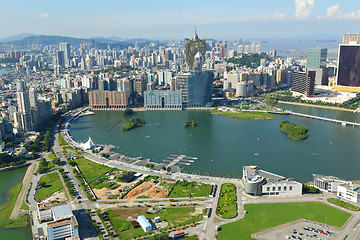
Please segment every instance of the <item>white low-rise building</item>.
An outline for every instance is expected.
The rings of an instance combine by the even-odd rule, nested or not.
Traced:
[[[256,196],[267,195],[278,195],[283,196],[298,195],[302,195],[302,184],[298,182],[288,179],[282,176],[278,175],[262,170],[256,166],[243,166],[243,177],[242,181],[244,185],[244,191],[248,194]]]
[[[338,186],[337,196],[339,197],[355,203],[360,203],[360,185],[352,182],[348,182],[348,183]]]

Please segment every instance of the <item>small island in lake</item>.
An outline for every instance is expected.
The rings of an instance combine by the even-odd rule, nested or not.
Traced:
[[[197,126],[197,122],[196,124],[194,120],[190,120],[192,121],[187,121],[184,123],[184,127],[196,127]]]
[[[122,130],[124,132],[128,131],[135,128],[143,126],[145,123],[145,121],[140,119],[136,117],[134,117],[130,119],[125,125]]]
[[[279,125],[281,129],[281,131],[287,135],[290,139],[298,141],[306,139],[308,136],[308,129],[304,127],[300,126],[288,121],[281,121]]]

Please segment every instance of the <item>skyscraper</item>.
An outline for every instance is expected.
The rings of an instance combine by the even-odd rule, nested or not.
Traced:
[[[347,86],[360,87],[360,44],[340,44],[339,48],[338,67],[337,81],[337,85]]]
[[[32,131],[33,129],[33,124],[29,98],[28,92],[26,90],[26,84],[23,80],[19,80],[17,83],[17,97],[18,111],[20,118],[21,129],[25,132]]]
[[[185,46],[186,62],[189,68],[189,70],[194,70],[193,66],[194,60],[194,58],[198,51],[204,57],[206,53],[206,42],[205,38],[199,39],[195,28],[195,31],[192,39],[185,39]]]
[[[315,75],[316,74],[315,71],[308,71],[307,73],[303,72],[294,72],[293,75],[292,90],[299,93],[303,94],[309,97],[314,95]]]
[[[188,78],[187,97],[187,105],[191,107],[202,107],[206,106],[210,104],[212,99],[212,83],[213,85],[214,76],[213,72],[209,71],[193,71]]]
[[[311,69],[326,68],[327,50],[326,48],[316,48],[312,49],[308,49],[307,52],[307,66],[306,64],[307,69]]]
[[[63,52],[64,63],[66,67],[69,67],[70,53],[71,53],[70,50],[70,44],[68,43],[60,43],[59,46],[59,50]]]

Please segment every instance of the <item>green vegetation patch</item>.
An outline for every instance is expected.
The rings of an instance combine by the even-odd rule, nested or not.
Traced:
[[[260,60],[263,59],[270,60],[270,58],[269,57],[265,55],[261,55],[257,53],[253,53],[251,54],[243,54],[240,56],[235,57],[227,59],[226,62],[231,63],[233,63],[239,66],[245,66],[253,68],[257,68],[260,64]]]
[[[188,127],[186,128],[191,127],[192,128],[197,126],[197,123],[193,120],[189,121],[185,121],[184,126],[184,127]]]
[[[68,144],[63,138],[61,134],[62,133],[58,133],[58,142],[60,146],[67,146]]]
[[[222,230],[218,232],[218,239],[227,239],[232,240],[237,239],[241,240],[252,239],[251,234],[281,225],[290,222],[300,219],[306,219],[339,227],[343,225],[351,215],[348,213],[319,202],[303,202],[299,203],[277,203],[255,204],[246,204],[244,207],[247,212],[243,219],[221,226]]]
[[[303,184],[302,193],[305,194],[320,194],[321,192],[320,190],[314,187],[307,184]]]
[[[234,184],[228,183],[224,183],[221,188],[220,195],[216,212],[220,217],[225,218],[233,218],[237,216],[237,203],[236,188]]]
[[[54,173],[50,173],[41,177],[39,181],[39,185],[42,185],[40,184],[45,183],[43,187],[39,188],[36,193],[36,196],[37,200],[41,201],[50,196],[57,191],[64,188],[63,187],[61,181],[57,172],[52,172]]]
[[[53,166],[53,163],[48,161],[47,162],[45,158],[42,158],[39,163],[39,165],[37,171],[37,172],[41,174],[46,172],[50,170]]]
[[[287,135],[290,139],[295,140],[297,141],[306,139],[308,136],[308,129],[304,127],[300,126],[288,121],[281,121],[279,125],[281,129],[281,131]]]
[[[349,203],[341,200],[339,199],[334,198],[330,198],[326,200],[331,203],[339,206],[352,211],[359,211],[360,209],[359,207]]]
[[[80,158],[73,160],[77,163],[78,167],[80,170],[86,181],[89,182],[93,180],[99,176],[106,173],[107,172],[109,172],[112,168],[109,167],[104,165],[93,162],[85,158]]]
[[[3,228],[23,228],[27,227],[29,218],[28,216],[23,216],[19,218],[14,219],[10,219],[10,216],[15,204],[18,195],[21,189],[22,185],[22,182],[11,189],[9,191],[10,197],[5,203],[0,206],[0,227]]]
[[[204,197],[210,195],[210,194],[212,190],[212,186],[213,185],[196,182],[178,181],[173,188],[173,189],[168,196],[168,198],[190,197]]]
[[[143,215],[149,219],[153,219],[158,216],[163,220],[167,221],[170,228],[177,227],[196,222],[200,221],[203,217],[203,211],[200,213],[196,212],[195,207],[177,207],[171,208],[160,209],[160,212],[156,214],[151,214],[147,212],[149,208],[126,208],[114,210],[108,210],[107,213],[111,223],[114,229],[119,236],[120,239],[133,239],[137,237],[146,235],[149,233],[145,233],[141,227],[135,228],[134,229],[130,222],[126,220],[129,217],[133,217],[137,218],[139,215]]]
[[[274,118],[274,117],[272,114],[264,112],[252,111],[246,111],[234,112],[226,111],[226,112],[215,110],[210,111],[215,114],[221,115],[233,118],[241,119],[254,120],[270,120]]]
[[[122,130],[124,132],[129,131],[129,130],[143,126],[145,123],[145,121],[140,119],[136,117],[134,117],[130,119],[125,125]]]

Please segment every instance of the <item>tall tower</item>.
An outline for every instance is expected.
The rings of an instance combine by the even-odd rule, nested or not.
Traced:
[[[205,38],[199,39],[199,38],[196,32],[196,28],[192,39],[185,39],[185,46],[186,62],[189,68],[189,70],[194,70],[194,58],[198,51],[204,57],[206,53],[206,40]]]
[[[60,43],[59,46],[59,51],[62,51],[63,52],[63,56],[65,65],[65,67],[69,67],[70,53],[70,44],[68,43]]]
[[[28,92],[26,90],[26,84],[23,80],[19,80],[17,83],[17,96],[18,112],[20,116],[20,121],[22,130],[25,132],[32,131],[33,129],[33,122],[32,117]]]

